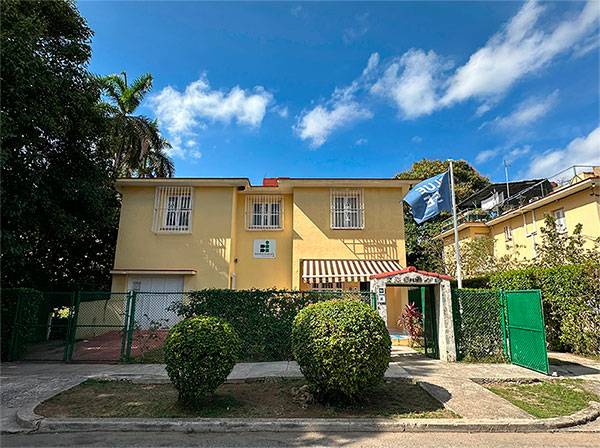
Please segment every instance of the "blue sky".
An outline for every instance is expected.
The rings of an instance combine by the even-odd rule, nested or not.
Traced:
[[[90,70],[101,75],[126,71],[130,79],[148,71],[154,76],[154,88],[140,108],[141,113],[158,118],[162,133],[172,142],[177,177],[246,177],[259,184],[264,176],[319,177],[390,177],[422,158],[464,158],[493,180],[504,179],[503,158],[511,162],[510,178],[548,176],[574,164],[600,164],[599,62],[598,33],[600,2],[327,2],[205,3],[201,2],[78,2],[78,8],[95,32]]]

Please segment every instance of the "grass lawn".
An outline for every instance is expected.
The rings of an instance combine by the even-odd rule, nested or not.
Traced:
[[[590,401],[600,401],[599,397],[583,388],[581,380],[551,380],[526,384],[508,383],[488,383],[483,385],[493,392],[537,418],[548,418],[569,415],[588,406]]]
[[[143,418],[211,417],[248,418],[256,417],[275,418],[395,417],[412,418],[459,418],[417,385],[405,382],[383,382],[375,389],[366,393],[360,401],[346,406],[296,403],[291,389],[305,384],[301,380],[224,384],[218,388],[215,395],[200,402],[192,409],[183,407],[178,401],[177,391],[170,384],[135,384],[127,382],[87,380],[87,381],[46,401],[36,408],[35,412],[46,417],[88,417]]]

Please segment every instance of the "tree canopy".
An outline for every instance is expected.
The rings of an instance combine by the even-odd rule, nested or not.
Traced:
[[[443,249],[442,241],[432,239],[441,232],[442,222],[451,215],[445,212],[419,225],[413,219],[410,206],[404,202],[404,214],[405,240],[407,259],[407,264],[432,272],[443,272],[445,268],[442,257]],[[466,161],[458,160],[453,163],[456,198],[457,202],[462,201],[475,192],[489,184],[489,178],[483,176]],[[449,167],[449,161],[424,159],[413,164],[411,169],[397,174],[396,178],[420,178],[424,180],[447,171]]]
[[[114,190],[110,156],[99,142],[106,131],[106,121],[99,106],[100,88],[86,70],[91,53],[90,41],[92,32],[71,1],[20,1],[2,2],[2,26],[0,31],[2,98],[0,113],[2,124],[1,146],[2,286],[27,286],[37,288],[67,288],[79,284],[99,288],[107,285],[109,279],[108,270],[112,266],[118,214],[118,201]]]
[[[118,177],[172,177],[175,170],[173,162],[164,151],[172,146],[169,142],[161,136],[157,122],[143,115],[134,115],[135,111],[147,93],[151,90],[153,79],[151,73],[142,74],[129,85],[126,72],[122,72],[121,75],[110,75],[97,78],[108,101],[100,103],[101,108],[109,117],[109,131],[105,138],[113,159],[114,169]]]

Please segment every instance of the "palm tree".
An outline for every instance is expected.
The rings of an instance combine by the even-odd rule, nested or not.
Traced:
[[[110,119],[110,132],[108,136],[108,142],[113,158],[115,174],[120,177],[172,177],[174,173],[174,165],[165,150],[171,147],[170,143],[160,135],[157,122],[143,115],[133,115],[146,94],[151,90],[153,78],[150,73],[143,74],[128,85],[126,72],[121,72],[121,76],[115,74],[97,78],[103,92],[110,101],[102,102],[100,106]]]

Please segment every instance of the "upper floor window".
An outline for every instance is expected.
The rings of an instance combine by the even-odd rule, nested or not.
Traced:
[[[567,231],[565,213],[564,209],[561,209],[554,211],[554,215],[556,228],[559,234],[560,233],[566,233]]]
[[[362,189],[332,189],[330,192],[331,202],[330,206],[331,216],[331,229],[364,229],[364,194]]]
[[[246,230],[283,230],[283,197],[274,195],[250,195],[246,196],[245,213],[245,226]]]
[[[190,233],[192,229],[192,219],[193,187],[157,187],[155,195],[155,203],[153,225],[153,232],[158,233]]]
[[[512,233],[511,228],[510,226],[506,226],[504,227],[505,241],[511,241],[512,239]]]

